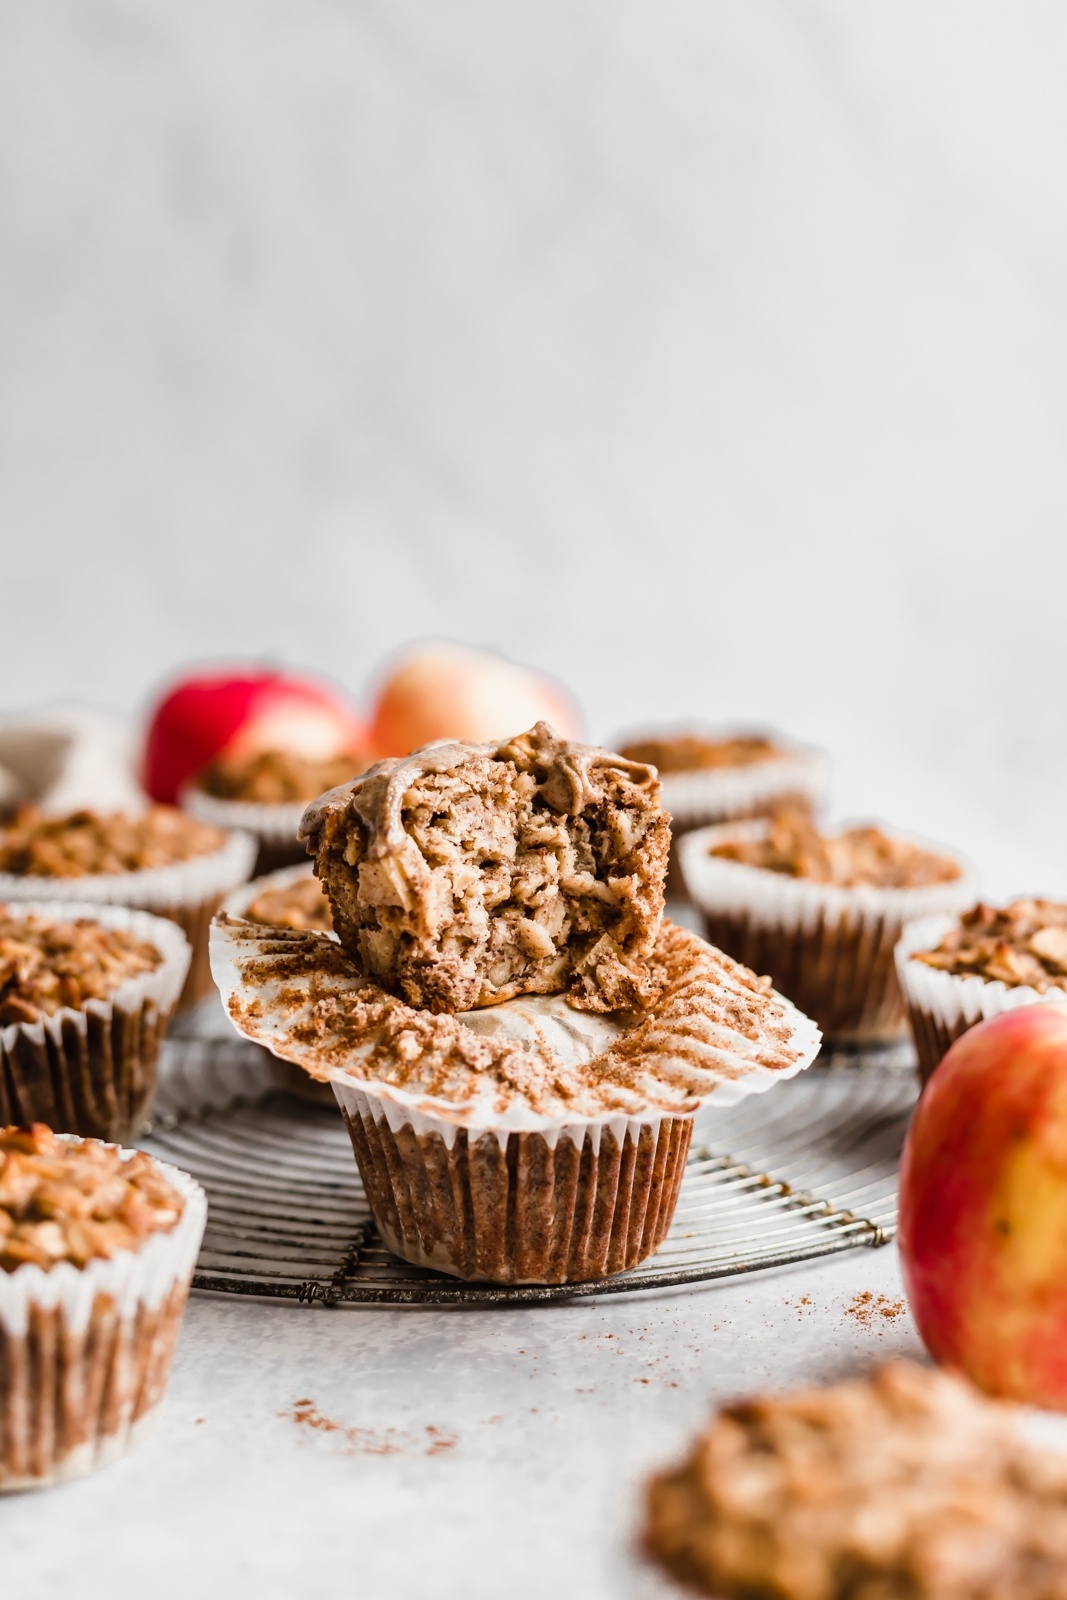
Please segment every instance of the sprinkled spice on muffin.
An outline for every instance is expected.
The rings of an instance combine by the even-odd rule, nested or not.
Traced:
[[[136,1250],[149,1235],[174,1229],[185,1203],[152,1159],[140,1151],[124,1159],[117,1145],[59,1137],[42,1124],[0,1129],[0,1270],[12,1272],[28,1262],[47,1270],[61,1261],[80,1267],[93,1259],[108,1258],[123,1250]]]
[[[84,809],[61,816],[48,816],[33,807],[20,808],[9,825],[0,829],[0,872],[12,875],[72,879],[93,875],[115,875],[173,865],[220,850],[227,840],[224,831],[198,821],[174,807],[155,805],[140,813],[99,813]]]
[[[954,881],[961,875],[956,861],[873,826],[854,827],[835,835],[821,833],[808,814],[792,811],[779,813],[759,835],[722,840],[713,844],[708,852],[712,857],[817,883],[843,887],[911,888]]]
[[[313,760],[288,751],[272,749],[242,756],[222,756],[205,768],[194,781],[198,789],[217,798],[259,804],[287,804],[310,801],[326,791],[353,778],[367,767],[370,758],[357,751],[344,752],[328,758]]]
[[[91,918],[57,922],[34,914],[18,915],[17,908],[0,906],[0,1025],[37,1021],[43,1015],[53,1016],[60,1008],[80,1009],[89,999],[105,1000],[130,978],[157,969],[163,958],[158,948],[118,927],[106,927]]]

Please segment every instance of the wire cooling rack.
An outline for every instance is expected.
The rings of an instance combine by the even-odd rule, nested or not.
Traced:
[[[193,1282],[198,1289],[330,1305],[519,1303],[659,1289],[732,1275],[887,1242],[896,1231],[896,1166],[916,1091],[911,1051],[832,1057],[766,1093],[698,1122],[672,1230],[657,1255],[629,1272],[582,1285],[507,1287],[471,1284],[400,1261],[382,1245],[371,1218],[346,1131],[336,1107],[297,1096],[287,1089],[286,1068],[244,1040],[187,1038],[168,1039],[154,1118],[143,1147],[195,1175],[209,1194],[208,1226]]]

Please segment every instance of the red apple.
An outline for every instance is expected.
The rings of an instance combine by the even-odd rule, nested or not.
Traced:
[[[901,1170],[899,1246],[908,1301],[928,1350],[938,1362],[959,1368],[988,1393],[1067,1410],[1067,1008],[1043,1003],[1004,1013],[969,1030],[950,1048],[920,1099],[906,1140]]]
[[[314,760],[367,746],[367,734],[353,711],[337,692],[316,680],[269,671],[248,669],[193,676],[178,683],[156,706],[149,721],[144,754],[144,785],[153,800],[174,804],[184,784],[218,755],[246,756],[270,749],[286,750]]]
[[[453,645],[429,644],[416,648],[403,659],[383,684],[372,716],[370,741],[379,755],[404,755],[430,741],[447,738],[484,742],[511,737],[544,719],[559,733],[572,738],[580,733],[580,716],[567,695],[556,683],[491,653]]]

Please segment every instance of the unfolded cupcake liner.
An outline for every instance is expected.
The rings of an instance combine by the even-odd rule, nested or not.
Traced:
[[[77,878],[51,878],[41,875],[0,873],[0,903],[34,901],[43,903],[72,902],[120,906],[147,911],[175,923],[184,931],[191,948],[190,965],[179,1001],[179,1009],[186,1010],[212,991],[208,949],[211,919],[225,894],[248,879],[257,853],[254,839],[246,833],[232,832],[218,850],[177,863],[118,874],[86,874]]]
[[[0,1493],[42,1487],[80,1476],[121,1456],[154,1424],[165,1392],[190,1283],[205,1226],[207,1207],[203,1190],[186,1174],[159,1162],[163,1174],[184,1199],[183,1213],[171,1231],[150,1235],[139,1249],[88,1262],[81,1268],[64,1261],[47,1270],[29,1263],[0,1276]]]
[[[564,1125],[538,1132],[476,1131],[399,1104],[366,1088],[334,1080],[333,1087],[351,1137],[364,1188],[384,1244],[400,1258],[468,1280],[536,1284],[580,1282],[627,1270],[655,1252],[666,1237],[675,1210],[692,1133],[693,1117],[618,1117]]]
[[[256,877],[308,860],[306,849],[297,836],[301,819],[306,808],[306,801],[270,803],[233,800],[211,795],[193,785],[187,785],[180,795],[181,807],[199,821],[229,831],[237,830],[252,835],[258,849],[253,869]]]
[[[44,1122],[54,1131],[117,1142],[128,1140],[143,1124],[155,1088],[160,1047],[186,978],[191,952],[184,932],[170,920],[119,906],[53,900],[17,903],[18,913],[69,922],[85,916],[108,928],[120,929],[154,946],[163,959],[155,970],[129,977],[105,999],[90,999],[80,1008],[63,1007],[35,1022],[21,1022],[0,1027],[0,1125]]]
[[[910,888],[842,887],[819,883],[710,855],[711,847],[727,841],[760,838],[768,823],[756,820],[695,830],[680,841],[682,871],[691,897],[704,916],[708,940],[755,971],[769,974],[776,988],[816,1022],[829,1042],[859,1045],[892,1041],[906,1032],[906,1015],[894,961],[894,949],[907,922],[936,913],[957,914],[975,902],[977,885],[971,866],[955,853],[893,830],[895,836],[937,851],[959,866],[960,876],[947,882]]]
[[[800,746],[783,748],[781,754],[744,765],[661,773],[662,803],[671,814],[674,831],[680,833],[711,824],[766,815],[794,803],[819,811],[825,802],[829,780],[829,761],[820,751]]]
[[[1067,983],[1043,993],[1028,985],[1010,985],[974,974],[961,975],[934,968],[914,958],[917,952],[935,949],[945,935],[959,923],[955,916],[933,916],[907,923],[896,947],[895,956],[898,979],[904,997],[918,1060],[920,1080],[925,1084],[956,1039],[978,1023],[1005,1012],[1036,1004],[1056,1004],[1067,1007]]]

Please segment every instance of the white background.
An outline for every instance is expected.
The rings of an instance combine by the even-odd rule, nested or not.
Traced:
[[[991,890],[1067,889],[1064,789],[1067,238],[1063,75],[1067,18],[1057,4],[564,0],[382,0],[3,0],[0,4],[0,520],[5,548],[0,702],[8,709],[58,697],[135,711],[157,681],[189,657],[260,654],[320,667],[358,691],[387,650],[426,632],[486,643],[554,671],[574,688],[598,738],[657,718],[768,722],[832,749],[841,811],[878,814],[962,846],[979,860]]]

